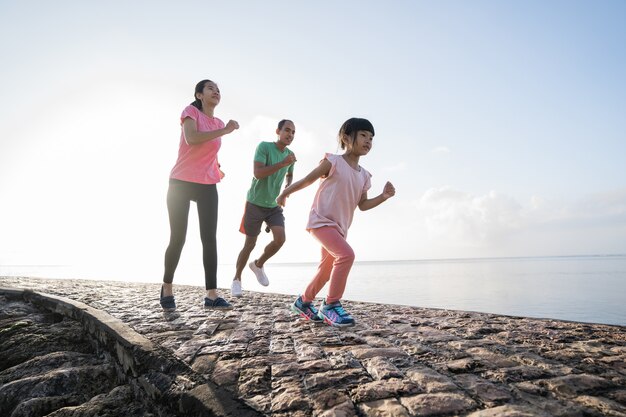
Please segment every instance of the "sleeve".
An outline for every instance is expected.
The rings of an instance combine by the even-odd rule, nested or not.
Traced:
[[[371,187],[371,178],[372,176],[370,172],[365,170],[365,180],[363,188],[363,193],[367,192]]]
[[[328,174],[325,178],[327,178],[333,175],[336,169],[337,159],[338,155],[333,154],[329,153],[326,153],[324,159],[328,160],[331,164],[331,167]]]
[[[293,175],[295,164],[295,162],[289,166],[289,167],[287,171],[287,175]],[[292,153],[289,149],[289,154],[292,155],[293,155],[293,151]]]
[[[190,118],[197,122],[199,114],[199,110],[195,107],[191,105],[188,105],[183,111],[180,118],[181,125],[186,118]]]
[[[267,147],[265,146],[265,142],[261,142],[257,147],[255,152],[254,159],[255,162],[259,162],[265,164],[267,167],[268,163],[268,158]]]

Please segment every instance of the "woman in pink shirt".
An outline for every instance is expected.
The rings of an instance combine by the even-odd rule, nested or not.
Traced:
[[[170,174],[167,203],[170,227],[170,240],[165,255],[165,268],[161,290],[160,303],[164,311],[172,311],[176,308],[172,285],[174,275],[185,241],[188,222],[188,215],[191,201],[196,202],[199,220],[203,254],[206,295],[204,302],[206,308],[229,309],[233,307],[217,294],[216,286],[217,259],[216,236],[218,204],[217,184],[223,176],[216,157],[221,145],[221,137],[232,132],[240,127],[236,121],[230,120],[226,125],[218,118],[214,116],[215,107],[219,104],[221,97],[218,85],[209,80],[202,80],[196,85],[193,102],[183,110],[181,117],[181,133],[177,160]]]
[[[341,327],[355,325],[354,319],[342,306],[340,301],[343,295],[348,275],[355,258],[354,252],[346,240],[356,206],[365,211],[375,207],[395,195],[395,189],[391,183],[387,181],[381,194],[373,198],[368,198],[367,192],[370,187],[370,173],[359,165],[359,159],[371,151],[374,134],[374,128],[368,120],[359,118],[350,118],[340,128],[338,137],[341,148],[346,150],[343,155],[327,154],[317,167],[306,176],[285,189],[277,199],[279,205],[284,206],[289,195],[310,185],[321,177],[320,184],[311,208],[307,229],[322,245],[321,260],[316,274],[302,295],[298,297],[291,307],[293,311],[308,320],[323,321],[333,326]],[[330,279],[329,292],[318,311],[312,304],[317,294]]]

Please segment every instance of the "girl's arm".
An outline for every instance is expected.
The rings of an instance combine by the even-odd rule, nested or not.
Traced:
[[[210,141],[227,134],[239,128],[239,124],[233,120],[229,120],[229,121],[224,128],[206,132],[198,132],[196,125],[196,121],[188,117],[183,120],[183,131],[186,142],[190,145],[195,145]]]
[[[320,162],[320,164],[301,180],[297,181],[284,189],[282,193],[277,197],[276,201],[279,205],[284,207],[286,203],[286,199],[289,195],[293,193],[309,186],[318,179],[322,177],[327,176],[330,171],[332,165],[326,158]]]
[[[395,195],[395,189],[393,185],[388,181],[385,185],[382,193],[376,197],[369,199],[367,197],[367,192],[363,193],[361,200],[358,204],[359,209],[363,211],[369,210],[376,207],[388,199]]]

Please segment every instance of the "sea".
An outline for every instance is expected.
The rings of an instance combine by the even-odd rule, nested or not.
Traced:
[[[626,326],[626,255],[615,255],[459,259],[356,262],[348,279],[343,299],[388,304],[396,304],[432,308],[482,312],[518,316]],[[297,295],[303,291],[316,270],[317,263],[273,263],[269,261],[265,268],[271,284],[267,287],[261,287],[248,269],[244,273],[242,283],[244,290]],[[71,268],[54,266],[0,266],[0,276],[18,276],[74,278]],[[175,283],[202,286],[203,282],[175,278]],[[217,286],[228,288],[230,282],[223,280],[220,273]],[[232,272],[234,265],[219,265],[218,272],[223,268]],[[82,272],[80,278],[89,277]],[[326,287],[319,295],[325,295]]]

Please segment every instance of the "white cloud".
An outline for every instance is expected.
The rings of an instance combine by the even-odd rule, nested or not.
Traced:
[[[455,254],[460,250],[477,251],[483,256],[510,256],[607,253],[624,253],[626,243],[626,190],[588,196],[580,200],[568,202],[534,196],[524,203],[502,193],[491,191],[483,195],[476,195],[446,187],[428,189],[414,204],[417,209],[417,218],[426,233],[425,239],[442,250],[450,249]]]
[[[449,148],[445,146],[440,146],[431,150],[431,153],[438,154],[447,154],[451,152]]]
[[[422,216],[429,236],[435,239],[450,239],[474,246],[483,244],[498,239],[503,235],[521,227],[523,220],[522,206],[511,198],[492,191],[483,196],[477,196],[447,187],[427,190],[417,203],[419,212]]]

